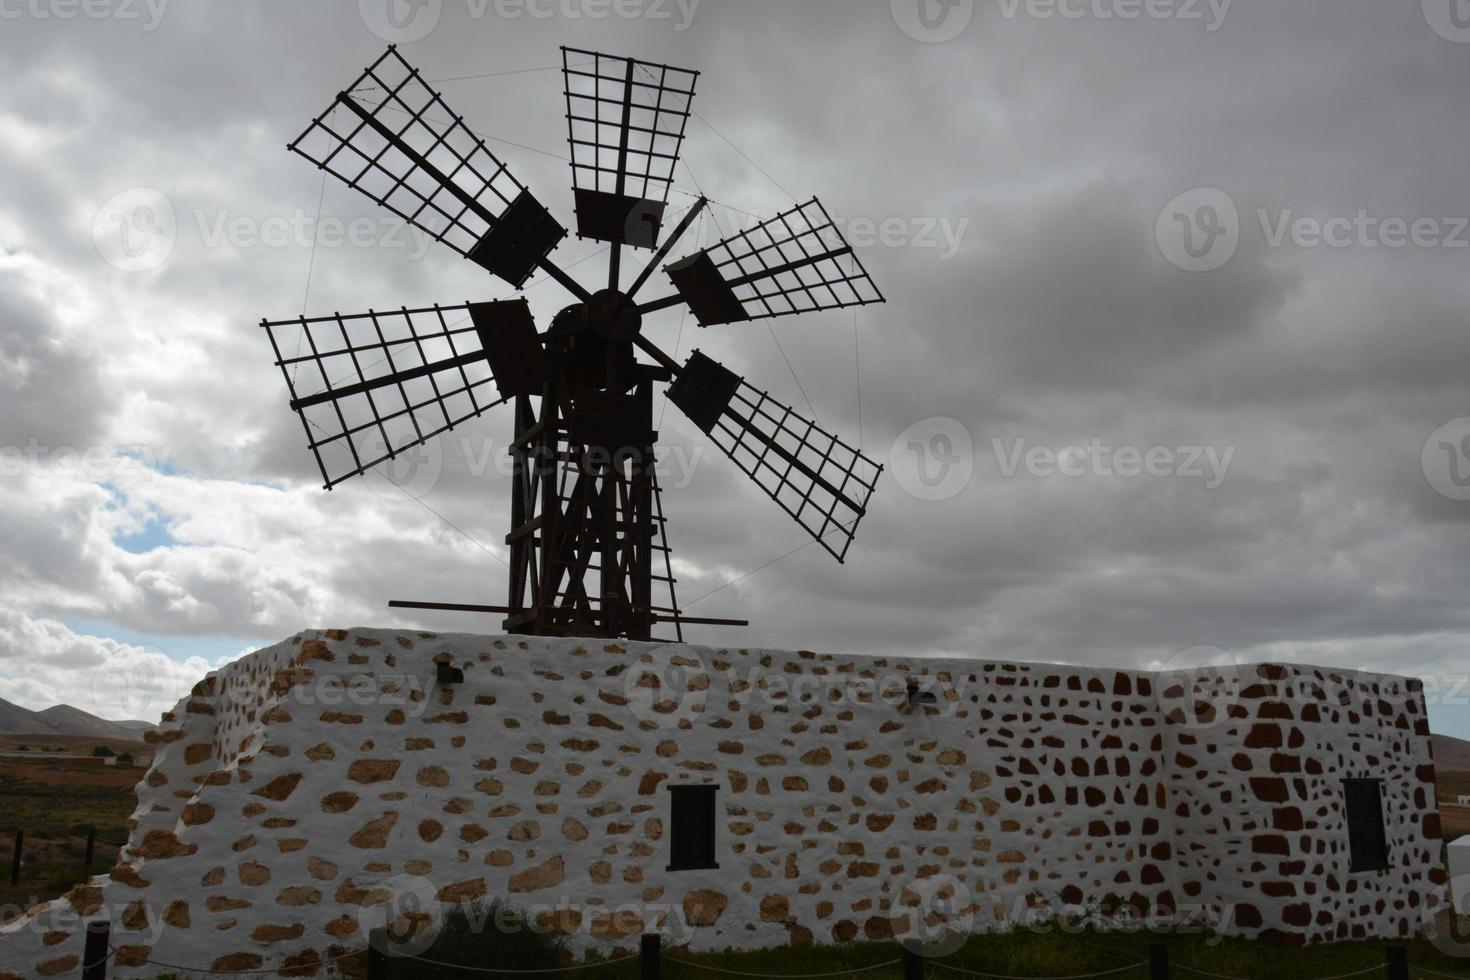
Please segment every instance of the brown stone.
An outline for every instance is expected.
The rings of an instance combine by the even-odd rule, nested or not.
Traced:
[[[760,921],[784,923],[790,920],[790,903],[787,897],[780,895],[767,895],[761,899],[759,909]]]
[[[359,799],[357,794],[346,791],[339,791],[330,794],[322,799],[320,808],[325,812],[331,814],[337,814],[349,811],[358,803]]]
[[[365,825],[349,837],[348,841],[352,846],[362,849],[380,849],[386,846],[388,836],[397,822],[398,814],[390,811],[382,817],[372,821]]]
[[[306,886],[294,886],[283,889],[277,896],[277,904],[292,907],[299,907],[319,904],[322,899],[322,894],[317,888]]]
[[[443,887],[438,892],[436,897],[441,902],[452,904],[465,904],[484,897],[487,893],[487,887],[485,881],[477,878],[463,881]]]
[[[699,927],[715,925],[728,903],[728,898],[724,893],[710,889],[702,889],[687,894],[683,900],[683,913],[687,925]]]
[[[238,869],[238,876],[241,883],[252,887],[261,885],[270,881],[271,875],[269,868],[259,862],[249,861],[240,865]]]
[[[256,927],[251,934],[251,940],[265,944],[288,941],[301,938],[304,934],[305,928],[303,924],[298,922],[290,925],[270,924],[263,924]],[[213,968],[219,970],[218,960]]]
[[[309,874],[317,880],[330,880],[335,878],[339,872],[338,866],[330,861],[314,856],[308,859],[307,865]]]
[[[364,759],[354,761],[349,768],[347,775],[349,779],[364,784],[369,784],[387,781],[394,778],[400,766],[400,760],[384,760]]]
[[[563,858],[559,855],[541,864],[531,867],[511,877],[508,886],[511,893],[533,892],[560,884],[565,880],[565,868]]]
[[[237,972],[257,969],[264,965],[264,959],[260,954],[245,952],[239,952],[215,958],[210,969],[217,972]]]
[[[448,772],[441,767],[431,766],[420,770],[417,774],[416,779],[419,786],[440,788],[449,786],[450,780]]]
[[[251,795],[282,803],[292,794],[302,778],[302,773],[293,773],[278,777],[255,791]]]

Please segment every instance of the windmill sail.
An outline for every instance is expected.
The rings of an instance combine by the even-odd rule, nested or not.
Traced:
[[[813,199],[666,268],[679,294],[675,298],[650,304],[645,311],[686,301],[702,326],[773,317],[883,302],[884,298],[825,208]]]
[[[698,73],[661,64],[563,47],[563,64],[572,174],[580,236],[650,249],[658,243],[664,212],[688,122]]]
[[[667,393],[670,400],[698,426],[748,476],[840,562],[844,560],[883,467],[755,387],[705,355],[695,352]]]
[[[566,231],[547,211],[421,77],[392,46],[292,142],[289,148],[439,241],[519,288],[565,236]]]
[[[505,302],[264,322],[292,396],[291,406],[299,415],[328,490],[502,403],[509,396],[531,390],[542,353],[527,304],[523,300]]]

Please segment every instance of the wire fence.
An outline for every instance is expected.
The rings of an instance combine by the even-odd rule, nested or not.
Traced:
[[[322,968],[354,959],[364,960],[350,971],[355,976],[365,973],[367,980],[418,980],[429,967],[435,977],[489,976],[537,978],[583,973],[604,978],[611,966],[637,967],[639,980],[665,980],[667,972],[679,975],[703,973],[749,980],[832,980],[843,977],[868,980],[886,970],[905,980],[939,980],[950,975],[981,980],[1098,980],[1130,973],[1145,973],[1149,980],[1184,980],[1188,975],[1212,980],[1264,980],[1256,977],[1209,971],[1189,964],[1171,963],[1167,944],[1155,942],[1148,945],[1148,957],[1105,969],[1051,976],[990,972],[938,958],[925,958],[915,945],[901,944],[899,957],[832,970],[808,972],[751,972],[665,953],[659,935],[644,935],[638,952],[555,967],[510,967],[456,963],[421,954],[393,955],[385,933],[374,929],[368,946],[324,958],[306,959],[299,955],[271,966],[263,964],[239,969],[212,969],[135,955],[111,945],[109,923],[101,919],[88,924],[80,980],[108,980],[109,966],[122,965],[132,971],[146,966],[190,978],[218,977],[317,976]],[[1386,946],[1384,960],[1349,972],[1294,980],[1348,980],[1386,971],[1387,980],[1413,980],[1424,976],[1443,980],[1470,980],[1470,975],[1441,972],[1409,964],[1407,946]]]
[[[112,841],[102,836],[96,828],[91,828],[85,835],[70,834],[27,835],[23,830],[17,829],[12,832],[12,841],[9,884],[16,887],[20,884],[27,865],[27,853],[47,853],[53,851],[57,845],[73,845],[80,855],[77,860],[54,862],[42,862],[43,867],[59,864],[89,869],[99,862],[98,848],[112,849],[119,854],[128,846],[127,841]]]

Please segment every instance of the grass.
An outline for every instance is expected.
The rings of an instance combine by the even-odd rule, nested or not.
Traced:
[[[1241,939],[1223,939],[1197,934],[1169,935],[1019,930],[1011,933],[974,936],[958,950],[926,962],[925,980],[979,980],[960,971],[994,976],[1040,978],[1076,977],[1146,962],[1150,942],[1161,942],[1168,948],[1172,980],[1209,980],[1182,968],[1192,966],[1210,973],[1248,980],[1323,980],[1385,964],[1387,940],[1317,945],[1301,948]],[[902,951],[897,942],[774,948],[760,951],[695,953],[667,950],[662,966],[662,980],[740,980],[719,970],[758,976],[809,975],[859,970],[850,980],[903,980]],[[482,937],[466,936],[463,930],[446,929],[432,951],[422,955],[469,966],[535,969],[566,962],[554,944],[518,941],[509,949],[500,938],[487,945]],[[600,961],[593,955],[584,967],[548,976],[521,975],[529,980],[639,980],[641,963],[635,954]],[[1414,969],[1420,967],[1470,979],[1470,959],[1448,956],[1426,940],[1408,941],[1411,980],[1436,980]],[[475,974],[390,959],[388,980],[454,980]],[[1113,974],[1106,980],[1149,980],[1146,965]],[[1386,980],[1385,972],[1364,975],[1363,980]],[[490,947],[498,947],[504,956],[497,956]],[[166,974],[157,980],[177,980]]]
[[[23,764],[0,764],[0,833],[8,837],[18,828],[28,836],[40,838],[84,837],[88,827],[95,826],[101,838],[114,841],[124,840],[127,835],[126,822],[137,804],[132,785],[142,776],[142,770],[99,770],[93,766],[83,770],[61,761],[36,763]]]

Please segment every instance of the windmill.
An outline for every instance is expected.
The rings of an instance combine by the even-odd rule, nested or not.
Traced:
[[[513,402],[509,598],[503,607],[395,601],[396,607],[504,614],[507,633],[649,639],[658,624],[687,625],[745,625],[744,621],[690,618],[678,608],[655,464],[654,391],[657,386],[721,451],[840,563],[844,560],[882,467],[697,349],[682,365],[642,335],[644,316],[684,305],[702,327],[882,302],[882,295],[825,209],[815,198],[663,267],[674,291],[650,302],[636,299],[709,202],[701,194],[668,235],[663,225],[699,73],[645,61],[564,47],[562,60],[578,237],[610,243],[606,287],[589,291],[550,257],[568,232],[392,45],[288,147],[519,291],[538,270],[576,299],[540,331],[525,298],[264,322],[327,490],[492,409]],[[621,268],[624,249],[653,251],[650,260],[627,286]],[[655,582],[669,590],[666,606],[654,598]]]

